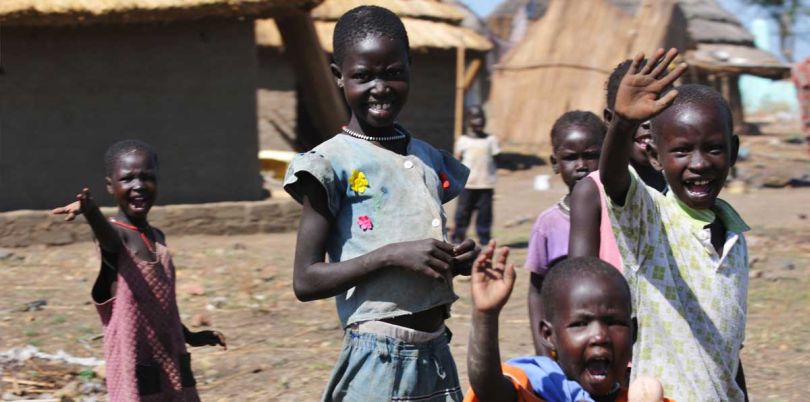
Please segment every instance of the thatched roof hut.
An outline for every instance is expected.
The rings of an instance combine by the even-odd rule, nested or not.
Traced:
[[[347,11],[361,5],[377,5],[388,9],[400,16],[406,28],[412,50],[423,51],[430,49],[453,49],[462,45],[472,51],[488,51],[492,44],[484,37],[471,30],[459,26],[465,14],[454,5],[431,0],[327,0],[323,4],[313,9],[311,14],[316,23],[316,28],[324,50],[332,53],[332,35],[336,21]],[[268,47],[279,47],[283,45],[280,36],[273,20],[257,21],[257,45]]]
[[[604,82],[615,65],[640,49],[650,49],[659,45],[665,34],[671,8],[661,7],[644,7],[637,16],[625,14],[607,0],[577,1],[556,1],[552,0],[544,17],[530,26],[525,38],[505,56],[495,70],[492,80],[492,94],[490,98],[491,131],[509,145],[544,152],[548,151],[550,127],[558,116],[569,110],[580,109],[598,111],[604,106]]]
[[[302,15],[321,0],[5,0],[0,3],[0,25],[2,29],[2,54],[0,74],[0,108],[2,112],[2,145],[0,149],[0,210],[51,208],[69,202],[78,189],[89,186],[99,201],[109,204],[112,200],[104,192],[104,150],[115,141],[135,137],[150,143],[160,155],[161,191],[159,203],[190,203],[260,199],[262,195],[258,156],[255,89],[257,66],[253,18]]]
[[[503,0],[486,18],[486,22],[489,29],[500,40],[508,43],[514,40],[522,39],[522,35],[513,35],[513,31],[516,27],[516,25],[520,26],[540,18],[545,14],[550,0]],[[514,37],[521,36],[521,38]]]
[[[678,0],[671,23],[672,31],[667,39],[667,43],[686,50],[685,60],[693,67],[706,73],[723,74],[750,74],[775,79],[787,78],[789,71],[789,67],[777,59],[773,54],[755,47],[753,35],[744,28],[739,20],[720,6],[715,0]]]
[[[133,0],[5,0],[0,3],[0,23],[4,26],[38,26],[83,25],[102,23],[109,24],[161,22],[217,17],[232,18],[259,17],[272,17],[311,8],[323,0]]]
[[[408,103],[400,116],[400,121],[418,136],[444,148],[452,148],[455,117],[457,48],[464,48],[469,58],[479,58],[491,48],[491,43],[486,37],[460,25],[466,14],[455,5],[433,0],[327,0],[311,12],[317,34],[324,52],[332,53],[332,35],[337,19],[347,11],[361,5],[376,5],[388,8],[400,16],[407,31],[414,61],[412,68],[412,85]],[[296,106],[300,98],[299,85],[287,70],[268,69],[260,73],[260,83],[259,98],[261,141],[263,148],[284,149],[307,149],[323,139],[322,134],[314,133],[305,110]],[[260,65],[274,66],[288,57],[284,51],[285,46],[273,20],[261,20],[256,23],[256,41],[260,48]]]
[[[549,130],[555,119],[567,110],[582,109],[599,113],[605,105],[604,83],[616,65],[639,51],[649,52],[659,47],[677,47],[691,67],[682,81],[713,85],[727,97],[734,112],[736,126],[742,126],[742,108],[737,81],[738,75],[742,73],[774,78],[784,78],[789,70],[771,54],[754,47],[753,38],[742,26],[738,20],[720,7],[715,0],[594,0],[585,2],[552,0],[545,15],[530,27],[525,39],[504,57],[493,76],[492,109],[492,131],[514,146],[527,146],[546,152],[549,148]]]

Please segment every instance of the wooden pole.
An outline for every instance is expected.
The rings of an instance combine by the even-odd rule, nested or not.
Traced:
[[[745,125],[745,119],[744,110],[742,102],[742,98],[739,86],[739,75],[734,75],[728,76],[728,96],[727,100],[729,103],[733,119],[733,128],[735,133],[740,133],[749,134]]]
[[[290,61],[296,74],[303,103],[318,133],[318,138],[309,138],[303,139],[302,143],[316,145],[330,138],[340,131],[342,125],[348,123],[348,117],[343,98],[332,76],[327,57],[321,45],[312,19],[309,14],[302,13],[276,18],[275,20],[286,50],[285,55]]]
[[[457,47],[456,62],[456,83],[455,106],[454,137],[454,139],[459,137],[463,130],[463,118],[464,96],[464,77],[465,55],[465,48],[463,38],[460,37],[460,46]]]
[[[476,58],[471,61],[464,74],[463,87],[465,92],[470,88],[476,77],[480,69],[482,62],[480,58]]]

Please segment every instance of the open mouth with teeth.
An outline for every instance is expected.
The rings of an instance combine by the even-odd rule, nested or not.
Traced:
[[[149,207],[149,203],[147,198],[141,195],[137,195],[129,198],[129,203],[130,209],[136,212],[143,212]]]
[[[709,198],[713,194],[714,190],[714,180],[706,179],[690,179],[684,181],[683,187],[691,198],[696,199],[700,199]]]
[[[369,101],[367,104],[369,114],[375,117],[380,119],[384,119],[391,118],[394,107],[393,101]]]
[[[585,377],[584,379],[592,391],[602,393],[610,392],[614,385],[615,380],[611,377],[611,363],[609,359],[604,357],[599,357],[588,360],[585,367]]]
[[[389,102],[369,102],[369,109],[373,111],[387,111],[391,109],[391,103]]]

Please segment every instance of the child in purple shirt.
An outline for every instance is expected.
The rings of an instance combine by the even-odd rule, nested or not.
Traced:
[[[537,355],[548,355],[539,338],[537,327],[544,317],[540,293],[547,270],[557,262],[567,256],[570,225],[570,214],[569,199],[571,191],[576,183],[598,168],[601,146],[608,127],[594,113],[583,111],[572,111],[564,114],[553,125],[551,132],[552,155],[550,157],[553,171],[560,175],[569,189],[568,193],[552,207],[542,212],[538,217],[533,227],[530,239],[527,259],[525,267],[531,274],[528,299],[530,320],[535,348]]]

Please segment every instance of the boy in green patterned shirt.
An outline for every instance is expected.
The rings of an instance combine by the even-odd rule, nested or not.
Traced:
[[[634,346],[632,376],[646,375],[660,378],[667,397],[681,402],[698,401],[743,401],[747,399],[739,353],[744,339],[748,277],[748,254],[743,232],[750,230],[730,205],[717,198],[736,159],[739,141],[732,131],[732,120],[729,106],[715,90],[701,85],[685,85],[673,90],[666,90],[684,71],[687,66],[681,65],[665,73],[678,51],[659,49],[649,63],[642,67],[643,53],[637,56],[618,88],[615,110],[603,147],[600,169],[616,240],[622,256],[624,272],[631,289],[633,307],[639,326],[638,339]],[[643,184],[636,173],[627,167],[637,126],[651,118],[653,138],[647,149],[652,165],[663,171],[671,190],[666,196]]]

